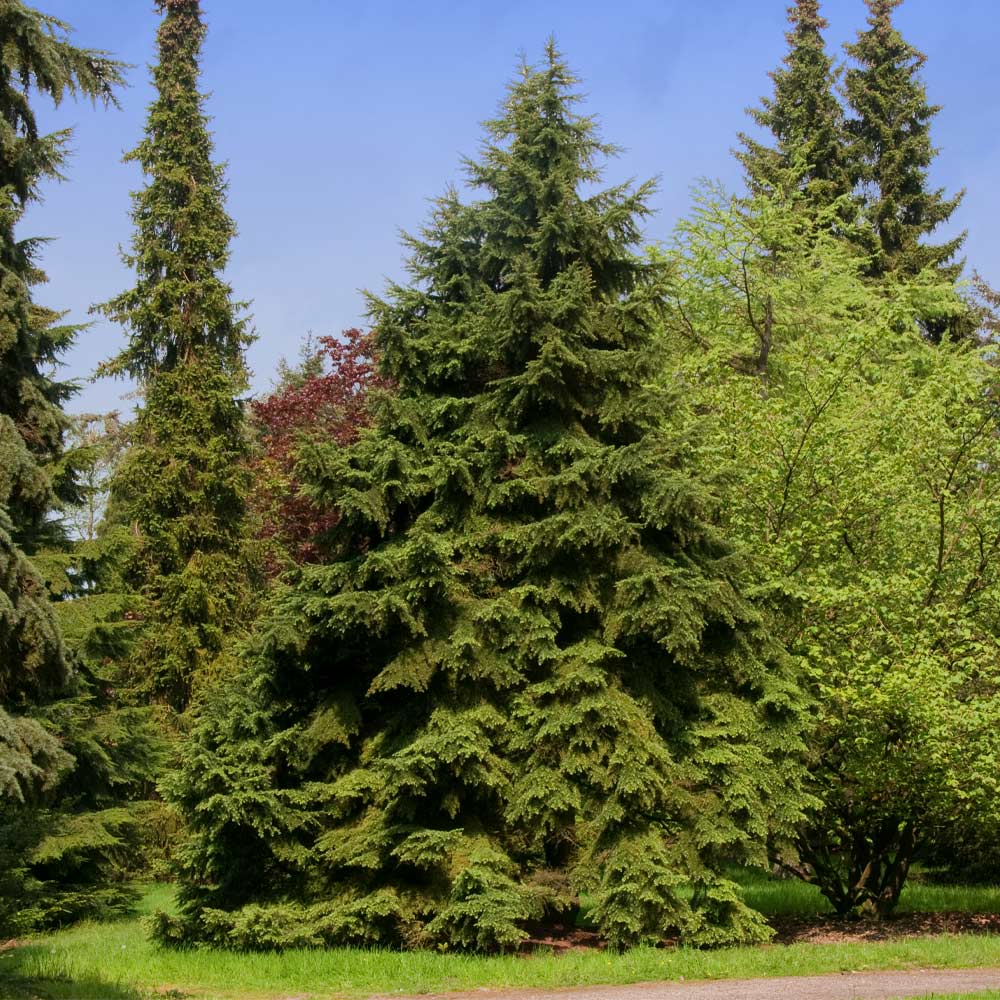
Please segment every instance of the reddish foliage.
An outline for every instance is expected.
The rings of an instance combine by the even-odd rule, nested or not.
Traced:
[[[372,347],[372,335],[353,328],[344,332],[342,338],[320,337],[316,354],[306,363],[307,371],[298,378],[293,371],[271,395],[251,405],[264,454],[254,463],[257,481],[253,505],[261,519],[264,536],[275,540],[280,548],[296,563],[314,562],[323,559],[321,535],[336,523],[336,513],[318,509],[309,499],[301,495],[295,473],[298,449],[303,439],[324,439],[346,447],[370,421],[369,391],[388,386],[378,373]],[[280,570],[280,559],[273,558],[272,571]]]

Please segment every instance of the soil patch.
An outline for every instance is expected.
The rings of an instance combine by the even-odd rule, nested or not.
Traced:
[[[830,916],[772,918],[770,922],[775,931],[774,943],[783,945],[800,943],[833,944],[860,942],[877,942],[947,934],[991,934],[1000,936],[1000,913],[945,912],[901,914],[886,920],[851,920]],[[529,936],[518,950],[527,957],[538,950],[559,953],[606,949],[606,943],[597,932],[555,922],[551,924],[535,924],[528,927]],[[663,948],[677,947],[678,942],[674,937],[662,941]]]
[[[526,928],[529,936],[521,945],[519,952],[527,956],[538,950],[546,950],[558,953],[585,950],[602,950],[607,946],[599,934],[594,931],[560,923],[551,924],[531,924]]]
[[[1000,934],[1000,914],[952,912],[948,913],[923,913],[901,914],[884,921],[848,920],[835,917],[788,918],[784,919],[772,918],[771,923],[776,931],[775,942],[781,944],[806,943],[826,944],[858,942],[875,942],[945,934]]]

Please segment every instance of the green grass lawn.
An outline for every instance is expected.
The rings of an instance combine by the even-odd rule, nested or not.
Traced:
[[[743,888],[744,898],[749,905],[770,917],[793,916],[808,916],[833,912],[832,907],[815,887],[795,879],[774,879],[762,871],[746,870],[735,874]],[[918,876],[909,881],[903,891],[897,913],[927,912],[993,913],[1000,912],[1000,887],[982,886],[955,886],[921,882]]]
[[[1000,992],[994,991],[988,991],[971,994],[934,994],[928,997],[920,998],[920,1000],[1000,1000]]]
[[[240,954],[209,949],[181,951],[159,949],[148,941],[139,918],[108,924],[87,923],[32,939],[27,946],[0,954],[0,997],[17,1000],[139,1000],[155,989],[172,989],[201,1000],[269,1000],[291,997],[362,997],[375,993],[418,993],[490,987],[552,987],[685,979],[735,978],[916,967],[1000,966],[1000,937],[960,935],[880,943],[774,946],[706,951],[683,949],[638,949],[622,954],[576,952],[565,955],[540,954],[530,958],[466,956],[350,950],[294,950],[279,954]],[[748,880],[747,897],[768,913],[808,913],[809,886]],[[962,890],[915,886],[925,901],[946,909],[1000,908],[1000,890],[975,890],[965,897]],[[172,906],[172,888],[159,885],[146,892],[141,909],[146,913]]]

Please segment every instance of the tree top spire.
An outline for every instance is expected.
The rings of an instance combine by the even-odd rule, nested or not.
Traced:
[[[868,22],[876,32],[887,32],[893,30],[892,21],[892,12],[902,4],[904,0],[866,0],[869,12]]]
[[[788,8],[788,19],[796,28],[796,34],[806,31],[822,31],[828,27],[828,22],[821,14],[819,0],[797,0],[794,4]]]

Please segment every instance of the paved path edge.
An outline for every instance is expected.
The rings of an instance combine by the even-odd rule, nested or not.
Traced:
[[[1000,989],[1000,967],[964,969],[920,969],[833,973],[815,976],[777,977],[762,979],[681,981],[546,989],[480,989],[475,991],[423,994],[418,997],[404,997],[398,994],[373,997],[369,1000],[681,1000],[811,1000],[907,1000],[939,994],[961,994]]]

